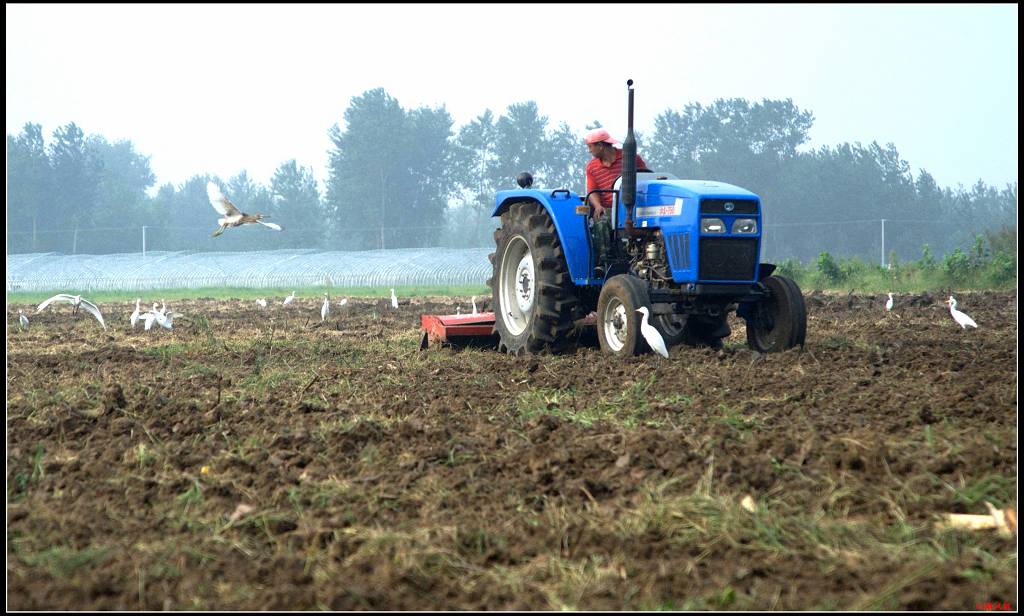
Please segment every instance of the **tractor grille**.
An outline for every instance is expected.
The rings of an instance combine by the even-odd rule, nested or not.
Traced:
[[[689,256],[689,246],[690,242],[688,233],[666,235],[666,246],[669,258],[669,264],[672,269],[687,269],[690,267]]]
[[[700,210],[701,214],[756,214],[758,210],[758,206],[757,201],[748,199],[705,199],[700,201]],[[726,203],[732,204],[732,209],[727,209]]]
[[[698,277],[702,280],[754,280],[757,263],[757,240],[753,238],[701,238],[700,243],[699,266]]]

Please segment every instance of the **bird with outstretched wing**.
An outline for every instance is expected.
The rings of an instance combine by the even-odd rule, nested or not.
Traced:
[[[247,224],[257,223],[277,231],[281,231],[282,227],[274,223],[263,222],[263,218],[270,218],[266,214],[247,214],[241,211],[225,196],[215,182],[209,181],[207,187],[208,197],[213,208],[223,216],[217,221],[220,226],[211,236],[217,237],[230,227],[235,227]]]
[[[105,331],[106,327],[102,314],[96,305],[78,295],[63,294],[63,293],[49,298],[37,306],[37,313],[41,312],[51,304],[56,302],[71,303],[74,308],[73,315],[77,315],[79,307],[83,308],[98,320]]]

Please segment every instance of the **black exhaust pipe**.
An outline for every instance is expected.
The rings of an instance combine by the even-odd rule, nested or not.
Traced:
[[[623,155],[621,193],[621,199],[625,209],[625,227],[628,233],[633,231],[633,209],[635,204],[636,186],[636,156],[637,146],[633,128],[634,100],[633,80],[629,78],[627,82],[628,92],[628,109],[627,132],[622,149]]]

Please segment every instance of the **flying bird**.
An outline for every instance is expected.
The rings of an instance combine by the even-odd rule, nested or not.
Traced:
[[[974,320],[964,313],[956,309],[957,304],[957,300],[951,295],[946,303],[950,305],[950,312],[955,321],[964,329],[968,327],[978,328],[978,326]]]
[[[295,292],[293,289],[293,292],[283,300],[283,305],[288,305],[294,301],[295,297]]]
[[[19,317],[20,325],[22,330],[27,329],[29,325],[29,320],[24,314],[22,310],[19,310]]]
[[[640,329],[643,336],[651,348],[663,357],[668,358],[669,354],[663,338],[656,328],[649,324],[648,320],[649,312],[647,307],[639,307],[636,311],[642,313],[642,319]]]
[[[130,323],[133,330],[134,330],[136,326],[140,316],[140,306],[141,298],[137,298],[135,308],[133,312],[130,316]]]
[[[213,182],[209,181],[207,187],[208,196],[211,204],[215,210],[224,217],[218,219],[219,229],[212,234],[213,237],[219,236],[229,227],[235,227],[245,224],[257,223],[278,231],[283,229],[275,223],[262,222],[262,218],[269,218],[269,216],[259,213],[250,215],[240,211],[221,191],[219,187]]]
[[[267,307],[267,303],[265,299],[264,298],[260,298],[254,301],[259,307],[264,309]]]
[[[393,309],[397,309],[398,307],[398,301],[394,288],[390,288],[391,294],[391,304]]]
[[[321,321],[324,322],[329,314],[330,310],[330,306],[328,296],[325,292],[324,296],[325,298],[321,310]]]
[[[52,303],[57,302],[69,303],[73,305],[74,309],[73,315],[77,315],[79,307],[82,307],[96,318],[101,324],[105,330],[106,326],[102,315],[98,307],[94,304],[82,298],[81,295],[58,294],[42,302],[37,308],[37,313],[41,312]]]
[[[888,293],[888,299],[885,305],[886,312],[887,311],[891,311],[893,307],[894,302],[893,297],[893,293],[889,292],[891,293]]]

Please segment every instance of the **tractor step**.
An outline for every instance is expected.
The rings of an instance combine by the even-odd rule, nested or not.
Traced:
[[[459,345],[497,343],[498,335],[495,330],[495,316],[493,312],[485,312],[480,314],[452,315],[421,315],[421,325],[423,331],[419,349],[424,350],[432,343]]]

